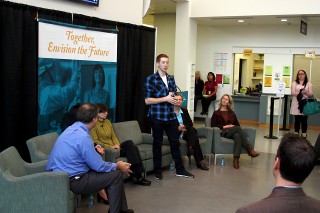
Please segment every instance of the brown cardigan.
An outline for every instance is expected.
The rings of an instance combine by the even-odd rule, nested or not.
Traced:
[[[220,127],[218,128],[223,129],[223,126],[231,124],[231,125],[240,126],[240,125],[237,118],[236,114],[232,110],[228,110],[228,116],[227,121],[225,121],[220,110],[220,109],[216,111],[215,111],[212,116],[211,121],[211,127]]]

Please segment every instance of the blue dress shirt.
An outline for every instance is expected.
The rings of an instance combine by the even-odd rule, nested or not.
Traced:
[[[89,171],[90,169],[99,172],[109,172],[116,169],[116,163],[112,163],[103,161],[101,157],[95,150],[93,141],[90,135],[90,131],[86,125],[81,122],[77,122],[67,128],[58,138],[50,154],[46,167],[47,171],[60,171],[67,172],[70,177],[83,174]]]

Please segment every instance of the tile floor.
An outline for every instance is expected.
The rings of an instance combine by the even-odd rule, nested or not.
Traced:
[[[281,138],[287,131],[278,131],[274,128],[273,136],[279,136],[279,139],[267,139],[263,137],[269,135],[269,129],[262,127],[256,127],[256,141],[255,150],[262,154],[251,162],[250,156],[245,155],[241,155],[240,164],[240,170],[235,170],[232,166],[232,155],[224,155],[225,162],[225,167],[210,165],[210,171],[204,171],[197,169],[194,162],[189,167],[187,159],[183,159],[187,169],[195,175],[194,179],[179,178],[174,175],[174,171],[164,170],[164,177],[162,181],[155,180],[152,174],[148,174],[147,179],[152,181],[151,186],[147,187],[134,185],[129,182],[125,183],[126,192],[129,208],[134,209],[136,213],[170,213],[175,212],[180,213],[191,213],[200,212],[205,213],[209,212],[230,213],[234,212],[239,207],[268,196],[273,187],[274,181],[272,170],[273,162],[278,145]],[[303,185],[305,192],[311,196],[320,199],[320,167],[317,165]],[[87,197],[83,196],[79,207],[76,213],[107,212],[108,206],[96,202],[93,208],[88,208],[86,204]],[[319,133],[318,131],[308,130],[308,139],[314,144]],[[205,126],[201,120],[194,123],[198,127]],[[214,160],[211,160],[212,165]]]

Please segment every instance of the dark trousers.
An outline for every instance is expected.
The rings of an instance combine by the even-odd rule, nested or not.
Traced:
[[[187,148],[192,147],[194,155],[194,159],[195,159],[197,165],[200,165],[200,163],[204,158],[203,159],[203,154],[200,146],[198,137],[197,136],[197,132],[195,128],[193,127],[190,128],[189,127],[185,133],[184,132],[183,139],[187,141],[187,146],[189,147]]]
[[[308,123],[307,125],[308,116],[298,115],[293,116],[295,117],[294,128],[295,128],[295,132],[299,132],[300,130],[300,126],[302,130],[302,133],[306,133],[307,131]]]
[[[171,152],[172,157],[175,163],[176,170],[179,171],[184,170],[184,168],[181,156],[180,149],[179,135],[178,126],[178,122],[175,118],[175,120],[167,121],[162,121],[155,118],[151,118],[151,122],[152,132],[154,140],[153,141],[153,156],[154,170],[159,173],[162,169],[162,156],[161,149],[163,141],[163,134],[165,130],[167,136],[168,136]]]
[[[139,176],[141,176],[141,172],[142,174],[145,170],[143,166],[139,150],[132,140],[128,140],[123,142],[120,144],[120,157],[127,157],[128,163],[132,164],[131,165],[131,167],[130,167],[134,175]]]
[[[195,95],[194,100],[194,111],[195,113],[197,109],[197,105],[198,101],[202,99],[202,95]]]
[[[201,101],[202,103],[202,111],[203,113],[207,113],[208,111],[208,109],[210,105],[211,101],[215,101],[216,100],[216,96],[212,96],[208,98],[202,97]]]
[[[241,128],[240,126],[234,126],[234,127],[226,129],[225,131],[227,131],[224,136],[224,137],[235,140],[234,141],[234,145],[233,156],[236,157],[240,158],[240,154],[241,154],[242,147],[247,148],[248,144],[248,140]]]
[[[123,177],[122,173],[118,170],[113,171],[109,172],[97,172],[90,170],[87,173],[69,178],[70,184],[70,190],[76,194],[85,195],[91,194],[101,190],[102,189],[106,189],[109,196],[110,209],[110,213],[118,213],[122,210],[128,209],[126,197],[123,182]]]

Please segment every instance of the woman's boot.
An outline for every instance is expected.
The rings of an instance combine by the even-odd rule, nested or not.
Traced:
[[[247,151],[249,156],[254,158],[260,155],[259,153],[255,152],[250,144],[248,144],[246,148]]]
[[[239,169],[239,157],[234,157],[233,163],[233,167],[236,169]]]

